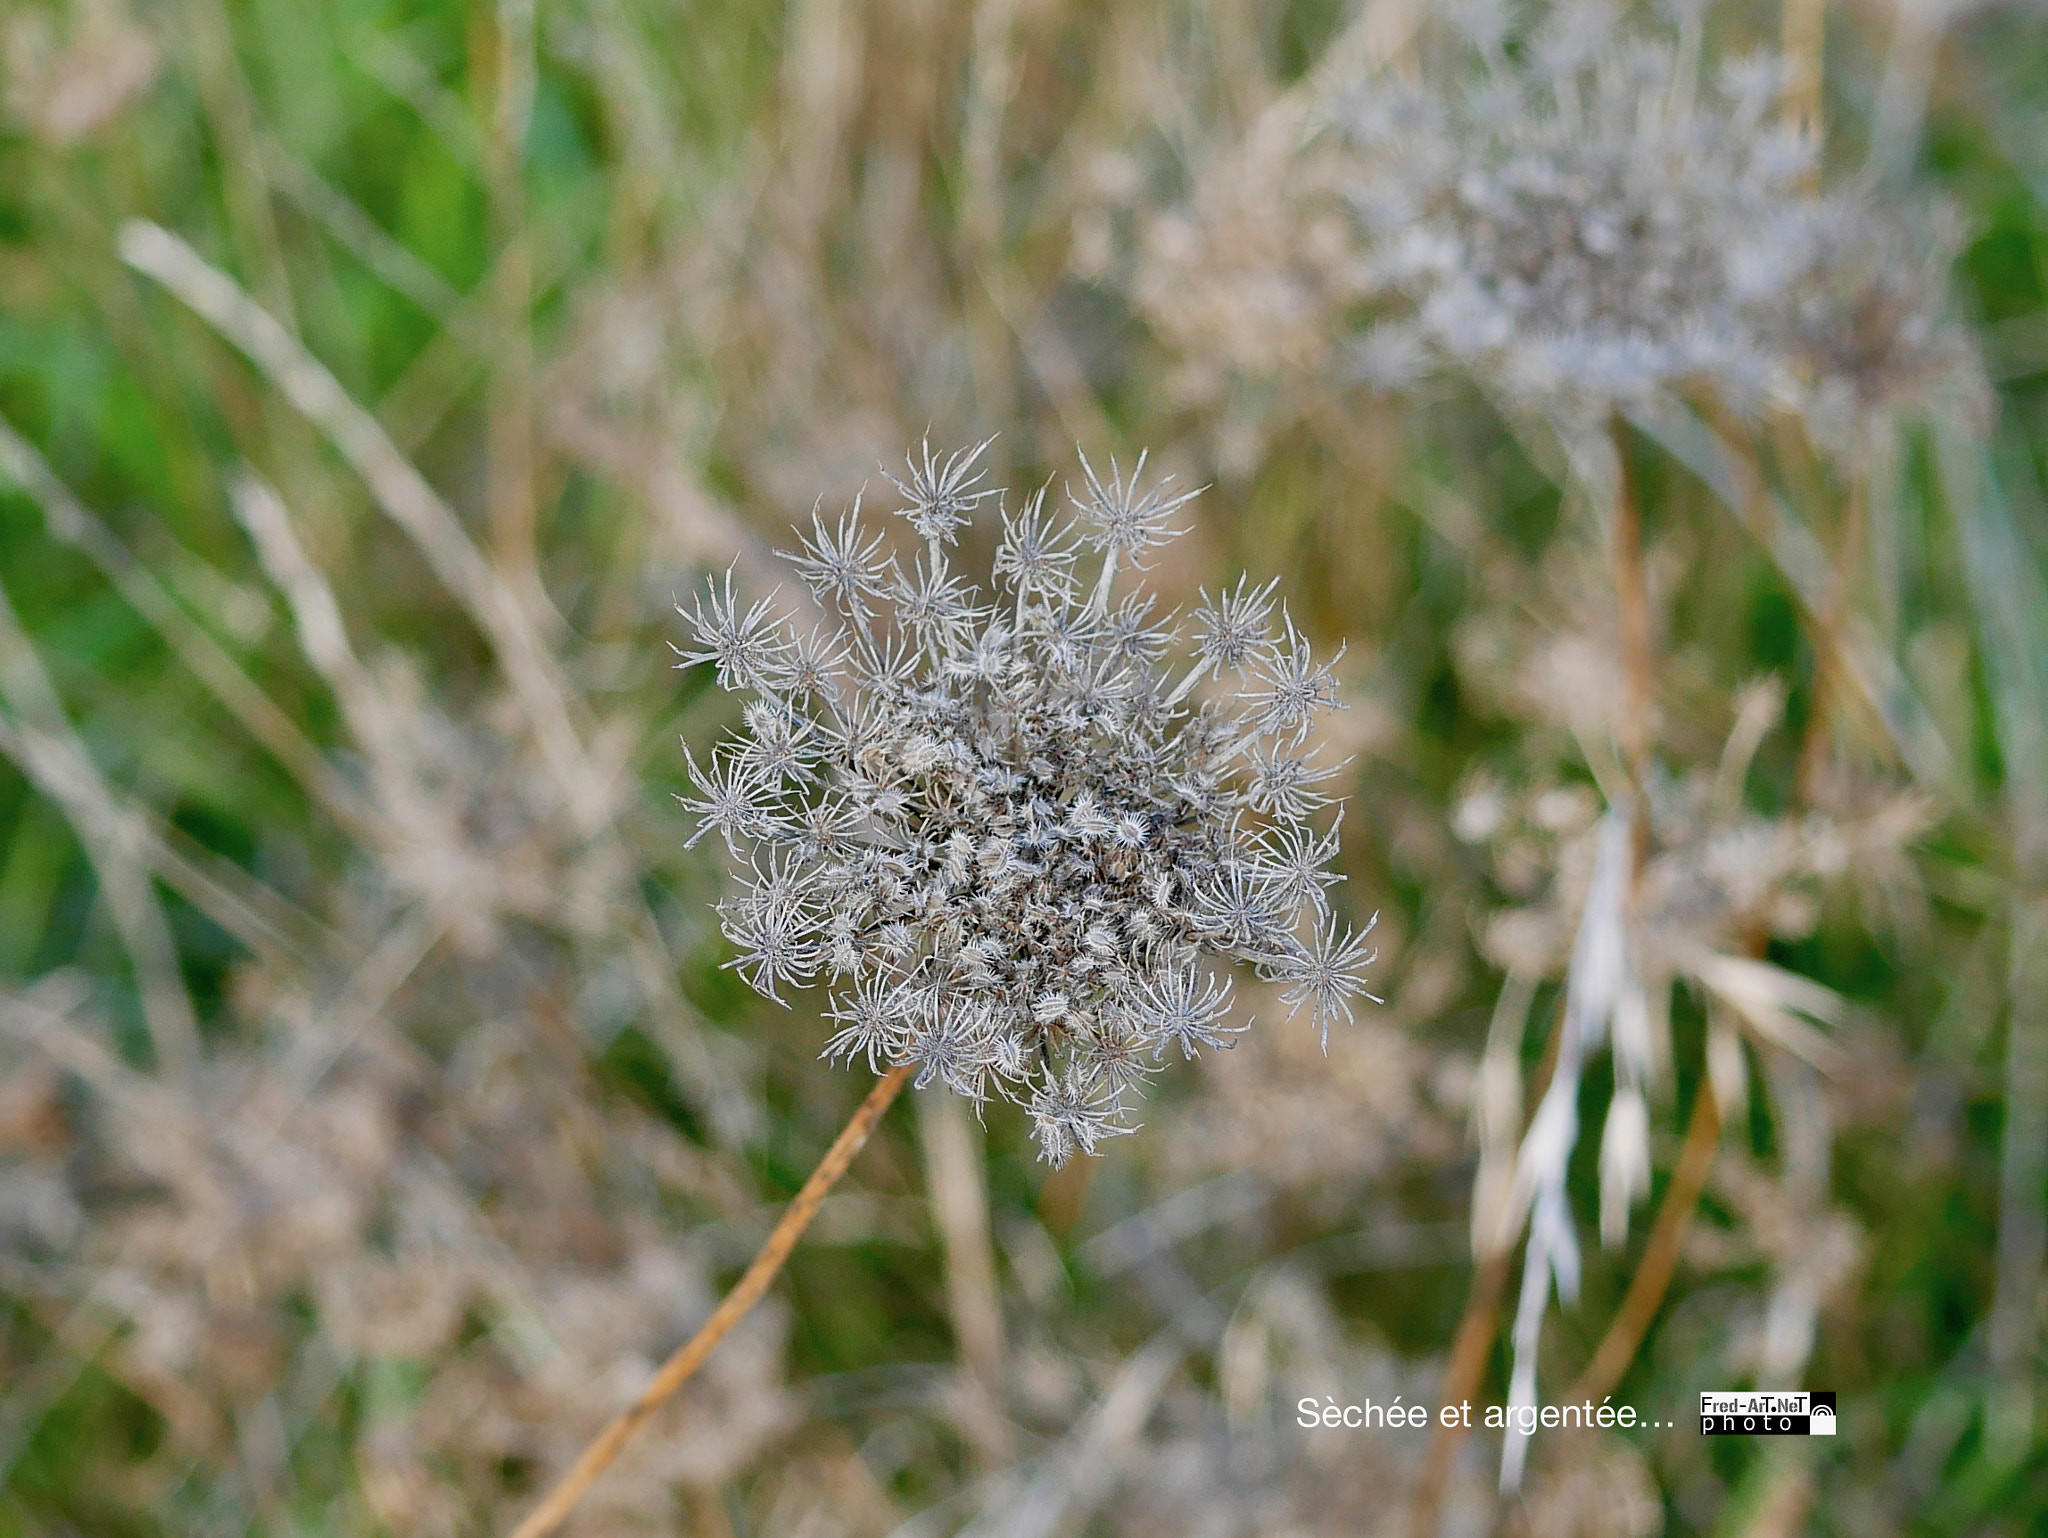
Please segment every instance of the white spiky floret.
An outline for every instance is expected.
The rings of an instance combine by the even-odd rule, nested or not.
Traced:
[[[1323,1032],[1363,994],[1372,951],[1329,912],[1336,834],[1310,825],[1333,769],[1313,760],[1313,723],[1340,703],[1334,677],[1290,619],[1273,635],[1274,590],[1242,581],[1196,613],[1197,643],[1177,665],[1180,627],[1133,584],[1143,554],[1177,536],[1168,521],[1191,497],[1132,471],[1086,467],[1067,522],[1050,515],[1043,491],[1003,519],[988,593],[956,572],[949,546],[967,520],[1002,496],[984,483],[980,448],[941,458],[925,447],[896,484],[921,547],[910,561],[889,556],[855,509],[832,525],[817,516],[792,561],[830,617],[811,633],[737,598],[729,574],[684,614],[698,638],[685,663],[714,662],[721,685],[749,692],[740,736],[687,763],[699,793],[684,804],[733,851],[738,887],[718,908],[742,978],[779,1002],[785,987],[821,983],[829,994],[826,1056],[916,1067],[917,1081],[1025,1107],[1045,1157],[1056,1163],[1130,1127],[1131,1105],[1168,1051],[1231,1045],[1229,969],[1253,965]]]

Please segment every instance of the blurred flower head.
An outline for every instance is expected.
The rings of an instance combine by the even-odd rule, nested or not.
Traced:
[[[1828,441],[1851,440],[1889,410],[1930,404],[1945,388],[1968,395],[1974,375],[1967,343],[1941,316],[1942,274],[1956,247],[1953,232],[1924,210],[1882,205],[1869,195],[1819,188],[1818,145],[1777,111],[1786,73],[1776,57],[1762,54],[1703,68],[1700,6],[1685,6],[1668,32],[1625,24],[1614,7],[1596,1],[1555,6],[1511,40],[1496,8],[1466,9],[1456,62],[1426,82],[1373,77],[1352,83],[1331,114],[1355,161],[1343,191],[1366,249],[1372,289],[1395,313],[1359,339],[1353,366],[1367,384],[1400,389],[1428,370],[1465,373],[1515,406],[1561,415],[1600,414],[1664,387],[1704,387],[1739,411],[1767,405],[1800,413]]]
[[[1703,44],[1705,5],[1670,7],[1675,21],[1625,20],[1618,8],[1594,0],[1520,12],[1489,4],[1454,7],[1428,32],[1418,75],[1358,65],[1334,70],[1317,86],[1322,132],[1295,135],[1278,155],[1271,134],[1255,135],[1200,180],[1192,208],[1161,223],[1135,288],[1142,308],[1191,366],[1324,376],[1400,393],[1440,377],[1468,378],[1511,409],[1582,423],[1666,389],[1705,392],[1740,413],[1769,408],[1797,415],[1824,449],[1850,453],[1899,413],[1973,413],[1983,398],[1982,374],[1965,333],[1944,314],[1945,275],[1961,233],[1940,209],[1849,186],[1823,186],[1818,143],[1781,111],[1787,72],[1773,53],[1713,62]],[[1287,294],[1287,322],[1244,296]],[[1268,343],[1253,348],[1211,316],[1227,316]],[[1242,217],[1236,188],[1255,188],[1257,216]],[[1313,348],[1272,349],[1296,332],[1319,339]],[[1351,231],[1332,245],[1331,212]]]
[[[1335,679],[1266,588],[1242,581],[1194,610],[1185,649],[1179,626],[1130,583],[1153,550],[1177,537],[1176,514],[1192,496],[1120,471],[1089,467],[1063,518],[1040,491],[1002,519],[989,592],[956,573],[949,547],[961,527],[1001,493],[986,485],[978,448],[939,460],[927,448],[893,484],[923,552],[904,564],[854,510],[831,526],[819,518],[792,563],[829,618],[808,632],[715,582],[687,616],[699,643],[685,661],[713,663],[723,687],[749,692],[742,733],[696,764],[698,832],[719,831],[742,870],[739,890],[719,907],[741,974],[763,994],[822,979],[839,1029],[829,1055],[902,1065],[979,1101],[992,1091],[1029,1109],[1044,1156],[1055,1163],[1129,1128],[1126,1104],[1165,1058],[1231,1042],[1229,965],[1251,963],[1324,1033],[1364,991],[1365,937],[1342,928],[1326,902],[1336,839],[1311,827],[1335,770],[1315,762],[1308,738],[1318,716],[1338,704]]]

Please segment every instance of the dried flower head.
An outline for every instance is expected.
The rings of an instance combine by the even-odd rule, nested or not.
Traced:
[[[791,562],[831,619],[809,634],[715,582],[686,616],[698,640],[685,662],[713,662],[723,687],[749,692],[744,733],[692,768],[701,833],[716,829],[742,868],[741,889],[719,907],[741,974],[763,994],[822,980],[830,995],[831,1057],[903,1065],[978,1101],[992,1092],[1028,1108],[1045,1158],[1055,1163],[1129,1128],[1126,1104],[1165,1057],[1230,1043],[1228,966],[1250,963],[1323,1031],[1351,1014],[1373,954],[1329,912],[1335,837],[1308,826],[1332,770],[1312,762],[1312,723],[1339,702],[1333,676],[1284,613],[1274,633],[1272,591],[1240,585],[1195,611],[1196,644],[1177,680],[1168,669],[1180,632],[1142,593],[1119,593],[1146,551],[1176,538],[1171,515],[1191,498],[1133,472],[1087,468],[1065,519],[1048,512],[1043,491],[1003,521],[988,593],[955,572],[948,547],[975,509],[1002,496],[984,483],[979,448],[939,461],[927,447],[896,486],[923,551],[905,565],[851,512],[831,528],[820,518]]]
[[[1547,9],[1520,38],[1507,37],[1499,7],[1460,8],[1464,38],[1439,77],[1409,84],[1379,75],[1353,84],[1331,113],[1351,166],[1329,182],[1350,205],[1365,252],[1368,288],[1392,315],[1358,339],[1351,364],[1366,383],[1399,390],[1436,371],[1466,374],[1513,405],[1557,416],[1599,415],[1665,387],[1705,387],[1740,410],[1766,404],[1803,414],[1822,437],[1840,446],[1892,411],[1974,393],[1975,365],[1962,333],[1942,318],[1942,277],[1956,243],[1938,218],[1850,191],[1820,191],[1816,144],[1778,114],[1784,71],[1770,55],[1702,68],[1701,5],[1685,5],[1670,33],[1625,24],[1614,7],[1592,0]]]

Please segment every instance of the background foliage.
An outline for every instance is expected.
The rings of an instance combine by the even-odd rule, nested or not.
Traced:
[[[920,1096],[870,1145],[766,1307],[592,1499],[577,1532],[1351,1532],[1403,1528],[1427,1434],[1299,1432],[1300,1396],[1435,1402],[1476,1279],[1472,1238],[1542,1076],[1596,839],[1615,625],[1598,515],[1527,426],[1454,388],[1397,403],[1285,352],[1293,243],[1260,158],[1328,69],[1413,71],[1408,3],[516,0],[463,7],[342,0],[12,0],[0,30],[0,1534],[500,1531],[715,1300],[866,1085],[813,1060],[828,1030],[808,1003],[780,1012],[720,970],[716,858],[683,850],[679,738],[712,741],[733,707],[671,663],[674,596],[729,560],[764,592],[794,519],[848,500],[915,441],[997,441],[998,478],[1019,489],[1138,446],[1203,495],[1166,589],[1276,574],[1319,643],[1346,642],[1344,902],[1380,917],[1382,1008],[1329,1042],[1276,1024],[1163,1084],[1145,1132],[1048,1177],[1017,1114]],[[1575,1381],[1637,1278],[1718,1038],[1724,1118],[1703,1199],[1616,1397],[1671,1425],[1602,1437],[1539,1436],[1523,1493],[1496,1496],[1497,1439],[1477,1434],[1447,1467],[1446,1531],[1979,1533],[2048,1519],[2039,1326],[2048,1159],[2048,586],[2048,29],[2032,7],[1865,1],[1824,7],[1826,162],[1952,199],[1969,233],[1952,281],[1997,396],[1981,431],[1910,428],[1869,464],[1833,465],[1768,418],[1753,425],[1756,471],[1838,566],[1833,609],[1663,444],[1632,436],[1658,656],[1659,850],[1728,903],[1674,919],[1840,996],[1820,1062],[1717,1026],[1727,1000],[1681,986],[1649,1137],[1657,1177],[1626,1242],[1597,1247],[1600,1140],[1582,1135],[1568,1169],[1588,1270],[1540,1347],[1546,1392]],[[1841,1394],[1842,1436],[1796,1447],[1698,1437],[1692,1396],[1776,1377]],[[1776,5],[1715,8],[1714,48],[1778,39]],[[1882,713],[1827,678],[1846,635],[1882,682]],[[1612,1083],[1600,1058],[1582,1085],[1582,1123],[1597,1130]],[[1492,1344],[1474,1398],[1505,1397],[1509,1353]]]

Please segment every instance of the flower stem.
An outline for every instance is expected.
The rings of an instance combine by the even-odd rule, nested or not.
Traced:
[[[1480,1261],[1450,1355],[1440,1402],[1447,1405],[1468,1403],[1482,1381],[1499,1327],[1500,1306],[1512,1264],[1512,1246],[1493,1251]],[[1464,1439],[1463,1424],[1448,1428],[1441,1422],[1433,1432],[1417,1482],[1410,1512],[1410,1538],[1437,1538],[1442,1504],[1456,1454]]]
[[[1721,1120],[1711,1081],[1703,1077],[1698,1088],[1686,1139],[1668,1189],[1623,1302],[1590,1362],[1564,1397],[1564,1403],[1603,1399],[1611,1392],[1632,1361],[1668,1289],[1682,1245],[1718,1148]]]
[[[1611,537],[1612,574],[1617,604],[1623,672],[1623,693],[1618,735],[1623,756],[1642,804],[1651,742],[1654,701],[1654,661],[1647,589],[1643,573],[1641,515],[1625,427],[1618,416],[1610,428],[1616,463],[1615,501]]]
[[[514,1531],[512,1538],[542,1538],[555,1530],[598,1477],[614,1462],[634,1432],[676,1393],[745,1314],[758,1302],[815,1216],[827,1192],[839,1180],[909,1076],[911,1066],[903,1064],[881,1078],[820,1161],[741,1278],[693,1338],[672,1355],[638,1397],[597,1436],[531,1514]]]
[[[1794,772],[1794,798],[1803,805],[1811,805],[1825,770],[1832,743],[1832,730],[1845,688],[1846,628],[1856,573],[1862,561],[1867,515],[1867,482],[1860,477],[1852,483],[1834,554],[1831,582],[1826,597],[1813,617],[1816,654],[1810,708]]]
[[[1782,101],[1785,125],[1811,140],[1817,140],[1823,127],[1823,64],[1826,0],[1786,0],[1783,11],[1781,53],[1786,65],[1786,83]],[[1810,180],[1818,182],[1817,164]]]
[[[1491,1239],[1479,1253],[1467,1303],[1455,1336],[1438,1404],[1466,1404],[1481,1386],[1499,1328],[1500,1308],[1512,1266],[1514,1242],[1499,1243]],[[1408,1514],[1410,1538],[1438,1538],[1442,1506],[1454,1460],[1469,1428],[1462,1419],[1455,1426],[1439,1420],[1432,1432]],[[1561,1019],[1553,1027],[1533,1081],[1529,1104],[1540,1104],[1557,1067],[1564,1035]]]

